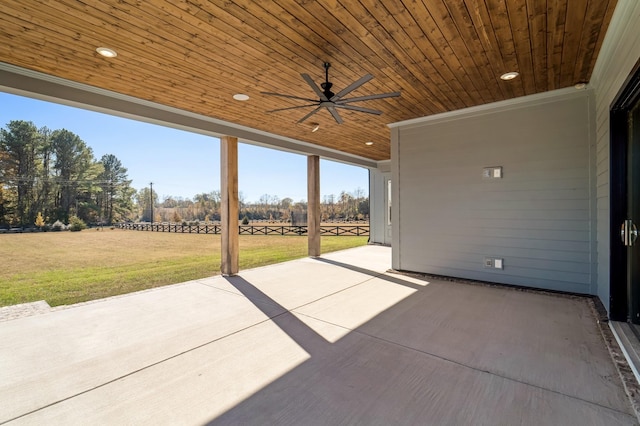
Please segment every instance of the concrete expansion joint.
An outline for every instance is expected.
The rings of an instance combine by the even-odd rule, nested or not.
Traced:
[[[619,410],[605,405],[556,390],[531,383],[493,371],[476,367],[417,348],[367,333],[357,329],[348,328],[336,323],[329,321],[310,315],[302,313],[295,313],[298,315],[304,316],[329,325],[345,329],[357,334],[394,346],[407,350],[415,352],[428,357],[433,358],[475,371],[504,379],[510,381],[534,388],[586,403],[597,406],[604,409],[620,413],[627,414]],[[637,406],[632,403],[635,411]]]
[[[457,365],[475,371],[487,374],[527,386],[549,392],[582,402],[600,407],[604,409],[624,414],[626,413],[611,407],[592,401],[556,390],[531,383],[486,369],[480,368],[426,351],[386,339],[357,330],[351,330],[351,331],[377,340],[409,350],[417,352],[424,355]],[[638,415],[637,410],[635,415]],[[636,408],[634,405],[634,411]]]
[[[184,355],[218,342],[227,338],[245,331],[256,326],[272,320],[282,314],[278,314],[239,329],[235,331],[195,346],[157,361],[128,372],[112,379],[62,398],[28,412],[23,413],[13,418],[0,422],[0,426],[17,420],[46,409],[89,393],[96,390],[120,381],[141,372],[157,366]]]

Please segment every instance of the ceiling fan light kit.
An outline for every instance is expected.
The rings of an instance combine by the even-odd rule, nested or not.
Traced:
[[[298,124],[302,123],[325,107],[339,125],[344,122],[338,112],[339,108],[371,114],[380,115],[383,111],[351,105],[351,103],[376,99],[380,99],[400,96],[400,92],[395,92],[362,96],[343,99],[344,96],[355,90],[373,78],[372,74],[367,74],[340,91],[337,94],[331,91],[333,83],[329,82],[328,72],[331,65],[327,61],[323,64],[325,71],[325,81],[319,87],[308,74],[303,73],[301,76],[317,95],[319,99],[313,99],[278,93],[270,92],[260,92],[265,95],[276,96],[305,101],[310,103],[303,105],[278,109],[267,111],[269,113],[311,107],[315,107],[313,110],[297,121]]]

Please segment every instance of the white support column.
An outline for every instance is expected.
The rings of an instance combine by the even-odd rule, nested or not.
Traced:
[[[400,232],[401,226],[400,204],[401,200],[400,191],[400,170],[399,149],[400,139],[399,128],[397,127],[391,129],[391,201],[392,205],[390,210],[392,235],[392,268],[398,270],[402,269],[401,260],[400,241],[402,236]]]
[[[221,166],[221,249],[221,273],[224,275],[236,275],[239,270],[239,229],[238,210],[239,206],[238,189],[238,143],[236,137],[225,136],[220,139],[221,149],[221,154],[220,158]]]
[[[320,198],[320,175],[319,156],[313,155],[307,157],[308,161],[308,199],[307,204],[308,210],[307,214],[308,230],[308,255],[311,257],[317,257],[321,255],[321,230],[320,225],[321,221]]]

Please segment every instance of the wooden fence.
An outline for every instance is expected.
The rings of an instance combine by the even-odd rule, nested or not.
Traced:
[[[185,233],[210,234],[221,234],[221,225],[217,224],[195,225],[184,224],[150,223],[120,223],[117,228],[123,229],[141,231]],[[259,225],[239,225],[239,235],[307,235],[307,226]],[[338,236],[369,236],[369,225],[323,225],[321,228],[321,235]]]

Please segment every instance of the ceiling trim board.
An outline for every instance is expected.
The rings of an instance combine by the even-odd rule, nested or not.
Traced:
[[[508,110],[559,101],[564,99],[577,98],[586,96],[592,92],[592,89],[588,87],[584,89],[577,89],[573,87],[544,92],[497,102],[490,103],[428,116],[388,124],[389,128],[404,127],[409,127],[428,123],[445,121],[466,118]]]
[[[237,137],[241,142],[303,155],[317,155],[321,158],[373,169],[377,168],[377,161],[332,149],[231,123],[110,91],[0,62],[0,90],[13,94],[80,108],[201,134],[218,138],[226,135]]]

